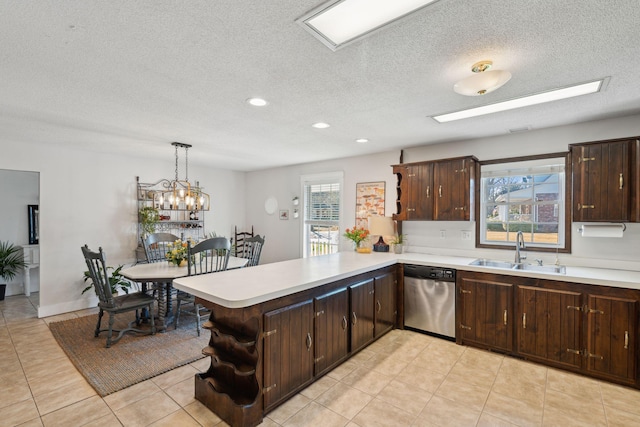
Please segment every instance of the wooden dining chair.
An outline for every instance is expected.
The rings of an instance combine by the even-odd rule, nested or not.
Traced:
[[[252,225],[251,231],[243,231],[239,232],[236,225],[234,228],[234,239],[232,243],[234,250],[234,256],[244,258],[245,243],[246,239],[250,238],[254,236],[254,230]]]
[[[188,275],[192,276],[222,271],[227,269],[229,258],[231,251],[231,243],[228,238],[220,237],[215,237],[203,241],[197,244],[193,248],[188,242]],[[200,337],[201,329],[201,321],[203,316],[208,316],[208,311],[202,306],[196,303],[193,295],[179,290],[177,297],[177,302],[175,324],[177,330],[181,313],[183,314],[196,315],[196,321],[197,333]]]
[[[180,238],[170,233],[153,233],[143,238],[143,245],[147,260],[148,263],[166,261],[166,255],[169,245]]]
[[[92,280],[96,294],[99,300],[98,306],[99,310],[98,319],[95,331],[95,337],[98,337],[101,332],[108,332],[106,344],[107,348],[119,341],[126,332],[134,332],[148,334],[155,334],[156,330],[153,316],[150,316],[151,327],[150,331],[146,331],[133,327],[134,322],[138,327],[142,321],[139,310],[146,309],[151,313],[155,300],[153,297],[141,292],[128,293],[124,295],[114,296],[111,291],[110,280],[106,264],[106,257],[101,247],[98,252],[92,252],[86,244],[81,249],[88,268],[90,279]],[[135,319],[128,323],[127,327],[123,329],[114,329],[115,317],[117,314],[135,311]],[[101,329],[101,323],[103,315],[105,311],[109,314],[108,329]],[[117,337],[113,338],[114,331],[118,333]]]
[[[243,253],[241,257],[249,260],[245,266],[245,267],[249,267],[258,265],[259,263],[261,253],[264,243],[265,239],[257,234],[256,236],[245,239],[244,244],[244,248]]]

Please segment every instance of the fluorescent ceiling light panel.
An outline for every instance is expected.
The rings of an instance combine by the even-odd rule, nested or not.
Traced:
[[[431,117],[440,123],[463,119],[529,106],[598,92],[603,85],[604,79],[581,84],[559,89],[549,91],[488,105],[434,116]]]
[[[324,44],[334,51],[339,48],[371,33],[390,23],[398,20],[427,5],[437,0],[331,0],[299,18],[295,21],[317,38]]]

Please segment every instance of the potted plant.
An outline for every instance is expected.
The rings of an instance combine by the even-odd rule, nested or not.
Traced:
[[[127,295],[131,287],[132,283],[123,276],[120,272],[124,265],[120,265],[120,266],[116,268],[107,265],[107,270],[113,270],[109,276],[109,283],[112,295],[118,294],[118,292],[121,288]],[[91,276],[88,270],[84,272],[83,281],[91,283],[82,290],[82,294],[83,294],[93,288],[93,282],[91,282]]]
[[[7,241],[3,242],[0,242],[0,279],[7,281],[13,279],[19,270],[23,269],[26,265],[23,258],[23,253],[21,248]],[[0,300],[4,300],[5,293],[7,284],[0,284]]]
[[[399,254],[403,253],[403,248],[404,240],[405,236],[403,234],[399,234],[390,242],[394,247],[394,253]]]
[[[155,233],[155,225],[159,222],[159,212],[156,208],[149,206],[145,206],[139,209],[139,221],[141,225],[144,236]]]

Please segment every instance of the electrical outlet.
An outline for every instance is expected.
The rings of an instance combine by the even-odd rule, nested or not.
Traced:
[[[471,232],[468,230],[462,230],[461,232],[461,236],[462,240],[471,240]]]
[[[446,237],[446,230],[440,230],[440,239],[445,239]]]

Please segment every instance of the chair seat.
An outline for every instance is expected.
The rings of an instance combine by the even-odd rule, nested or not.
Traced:
[[[140,292],[136,292],[127,294],[114,297],[114,305],[112,306],[107,304],[99,303],[98,307],[106,311],[120,312],[134,310],[132,309],[142,308],[154,303],[155,300],[153,296]]]

